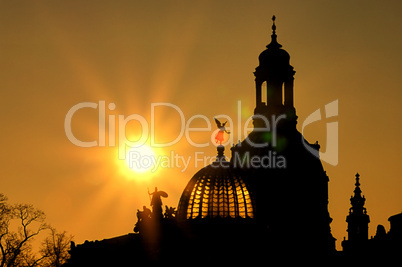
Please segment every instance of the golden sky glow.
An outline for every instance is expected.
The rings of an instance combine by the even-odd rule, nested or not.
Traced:
[[[388,217],[402,211],[402,188],[400,163],[402,147],[401,131],[402,41],[402,4],[398,1],[26,1],[0,1],[0,73],[1,167],[0,191],[9,197],[10,202],[28,202],[44,210],[51,225],[74,235],[77,242],[111,237],[131,232],[136,220],[135,210],[149,204],[147,189],[156,187],[170,194],[163,204],[177,206],[181,192],[193,174],[206,164],[194,160],[196,151],[213,158],[216,154],[210,131],[190,134],[191,140],[198,143],[210,142],[208,147],[196,148],[183,137],[177,144],[163,148],[152,148],[156,156],[182,155],[191,158],[191,164],[163,168],[146,174],[131,171],[124,160],[118,160],[118,146],[109,146],[110,132],[119,135],[119,115],[137,114],[150,121],[152,103],[167,102],[180,107],[186,119],[201,113],[212,121],[214,116],[223,114],[234,118],[231,128],[233,140],[243,139],[236,130],[254,112],[255,96],[253,71],[258,64],[258,57],[270,40],[271,15],[276,15],[278,41],[291,56],[291,64],[295,69],[295,101],[300,131],[302,122],[309,114],[334,100],[339,99],[339,116],[328,121],[339,120],[339,164],[335,167],[323,164],[330,178],[329,191],[333,235],[338,239],[337,246],[346,234],[346,217],[350,205],[349,200],[354,188],[354,174],[360,172],[363,195],[367,197],[366,206],[371,219],[369,234],[374,235],[377,224],[383,224],[389,230]],[[105,147],[79,148],[67,139],[63,125],[66,114],[76,103],[106,101]],[[160,142],[169,142],[178,136],[181,122],[179,114],[172,108],[158,107],[155,116],[155,138]],[[98,140],[98,109],[79,110],[72,119],[72,127],[77,138],[87,141]],[[325,151],[325,120],[306,127],[304,135],[311,142],[319,141]],[[126,124],[126,135],[132,140],[141,134],[141,125],[134,120]],[[204,120],[195,118],[190,127],[209,127]],[[241,100],[241,121],[237,120],[238,100]],[[116,107],[112,110],[107,107],[111,102]],[[228,144],[225,154],[231,156]]]

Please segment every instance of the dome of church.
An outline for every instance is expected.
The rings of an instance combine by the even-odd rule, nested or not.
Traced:
[[[290,56],[285,50],[281,49],[282,45],[277,42],[276,28],[275,21],[275,16],[273,16],[273,24],[272,28],[273,32],[271,36],[271,43],[267,45],[267,49],[262,52],[259,56],[259,60],[260,66],[265,67],[271,67],[275,68],[283,66],[288,66],[290,61]]]
[[[223,153],[224,147],[219,145],[217,160],[213,163],[205,167],[196,173],[189,182],[183,192],[178,206],[177,217],[182,220],[190,219],[209,218],[254,218],[254,205],[252,197],[243,178],[237,173],[224,158]]]
[[[290,56],[285,50],[277,48],[269,48],[265,50],[259,55],[259,65],[265,67],[279,67],[283,66],[285,67],[289,65],[290,60]]]

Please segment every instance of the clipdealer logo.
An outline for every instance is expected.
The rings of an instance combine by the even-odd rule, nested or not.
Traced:
[[[339,147],[338,140],[338,121],[326,123],[326,151],[324,152],[319,151],[318,156],[320,159],[333,166],[337,166],[338,162],[338,151]],[[317,109],[305,119],[302,125],[302,135],[306,126],[318,121],[322,120],[321,109]],[[324,109],[325,111],[325,118],[329,118],[333,117],[338,116],[338,100],[335,100],[330,103],[326,104]],[[308,144],[303,137],[303,144],[306,149],[314,155],[317,156],[317,151]]]
[[[69,109],[65,117],[64,124],[65,133],[70,142],[76,146],[89,148],[97,146],[102,147],[106,146],[113,147],[118,146],[118,151],[119,159],[124,160],[128,156],[133,158],[131,164],[141,162],[146,165],[151,165],[156,169],[158,162],[162,165],[172,167],[171,162],[182,162],[186,170],[190,159],[185,159],[174,153],[174,159],[161,158],[160,160],[134,152],[127,153],[127,149],[134,148],[139,148],[148,142],[152,148],[171,147],[184,137],[191,146],[200,148],[215,144],[214,138],[219,129],[212,131],[211,121],[207,116],[200,114],[194,115],[186,120],[184,113],[178,106],[170,103],[151,103],[150,118],[150,123],[140,114],[122,115],[107,114],[107,110],[112,111],[117,107],[113,102],[106,105],[106,101],[101,100],[97,103],[93,102],[82,102],[75,105]],[[271,121],[264,117],[266,128],[252,128],[248,126],[254,117],[249,118],[242,124],[241,101],[238,101],[237,110],[237,128],[234,129],[234,120],[228,115],[222,114],[214,116],[228,121],[228,131],[237,133],[237,139],[242,139],[248,136],[248,133],[252,131],[269,131],[272,135],[271,146],[275,147],[277,143],[276,129],[280,120],[286,119],[286,115],[282,115],[277,117],[272,116]],[[179,134],[170,142],[162,143],[157,143],[155,139],[155,131],[156,127],[155,123],[156,111],[160,107],[171,108],[179,114],[181,126]],[[74,135],[72,127],[72,120],[75,113],[79,110],[84,108],[98,109],[98,140],[84,141],[80,140]],[[326,123],[326,151],[322,152],[315,149],[302,137],[302,141],[305,148],[311,153],[325,162],[334,166],[338,165],[338,121]],[[131,121],[137,121],[141,126],[141,133],[138,140],[134,141],[129,140],[126,135],[126,125]],[[321,109],[317,109],[304,120],[302,124],[302,136],[304,131],[305,127],[315,122],[322,120]],[[338,99],[325,105],[325,118],[329,118],[338,116]],[[190,132],[207,132],[211,133],[210,142],[198,143],[191,139]],[[206,127],[200,128],[191,127],[191,123],[196,119],[200,119],[206,121]],[[223,145],[235,143],[232,133]],[[250,146],[257,147],[261,147],[269,144],[262,144],[253,143],[246,138]],[[284,158],[282,163],[279,161],[282,167],[286,167],[286,162]],[[106,133],[108,133],[108,141],[106,144]],[[116,121],[119,123],[116,130]],[[278,155],[270,155],[274,158]]]

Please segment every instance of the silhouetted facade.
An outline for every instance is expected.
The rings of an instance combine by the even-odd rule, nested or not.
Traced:
[[[348,229],[348,240],[343,241],[344,254],[335,250],[335,239],[332,235],[330,225],[332,221],[328,209],[328,177],[319,158],[319,144],[309,144],[296,128],[297,118],[294,102],[294,70],[290,63],[290,56],[277,41],[275,17],[273,17],[271,41],[259,57],[259,64],[255,71],[256,104],[253,119],[254,130],[242,141],[231,147],[231,159],[227,161],[224,155],[225,147],[218,145],[216,161],[200,170],[190,179],[181,196],[177,209],[166,207],[164,215],[160,196],[162,191],[154,190],[151,210],[145,207],[137,213],[138,221],[133,229],[136,233],[101,241],[89,242],[79,245],[72,244],[70,266],[118,265],[122,262],[186,265],[194,263],[203,263],[207,265],[256,264],[273,260],[281,260],[281,264],[300,262],[308,263],[322,261],[341,263],[356,253],[367,253],[371,243],[371,253],[377,252],[386,244],[386,251],[392,254],[400,248],[402,229],[402,214],[390,217],[391,229],[387,234],[384,227],[379,227],[375,237],[368,240],[369,217],[364,207],[365,198],[361,193],[358,173],[354,193],[351,199],[352,206],[347,217]],[[220,132],[216,140],[222,143],[225,131],[224,124],[216,122]]]

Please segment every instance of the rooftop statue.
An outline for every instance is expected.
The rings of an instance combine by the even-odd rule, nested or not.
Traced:
[[[215,118],[214,118],[216,123],[219,130],[215,138],[217,144],[219,142],[220,145],[222,145],[222,143],[224,140],[224,133],[230,134],[230,132],[228,131],[226,131],[225,126],[227,122],[227,121],[222,124],[220,121]]]
[[[150,206],[151,204],[152,208],[153,218],[162,218],[163,213],[162,212],[162,202],[161,197],[167,198],[168,196],[168,194],[166,192],[162,191],[158,191],[157,187],[155,187],[155,191],[151,193],[148,191],[149,196],[152,196]]]

